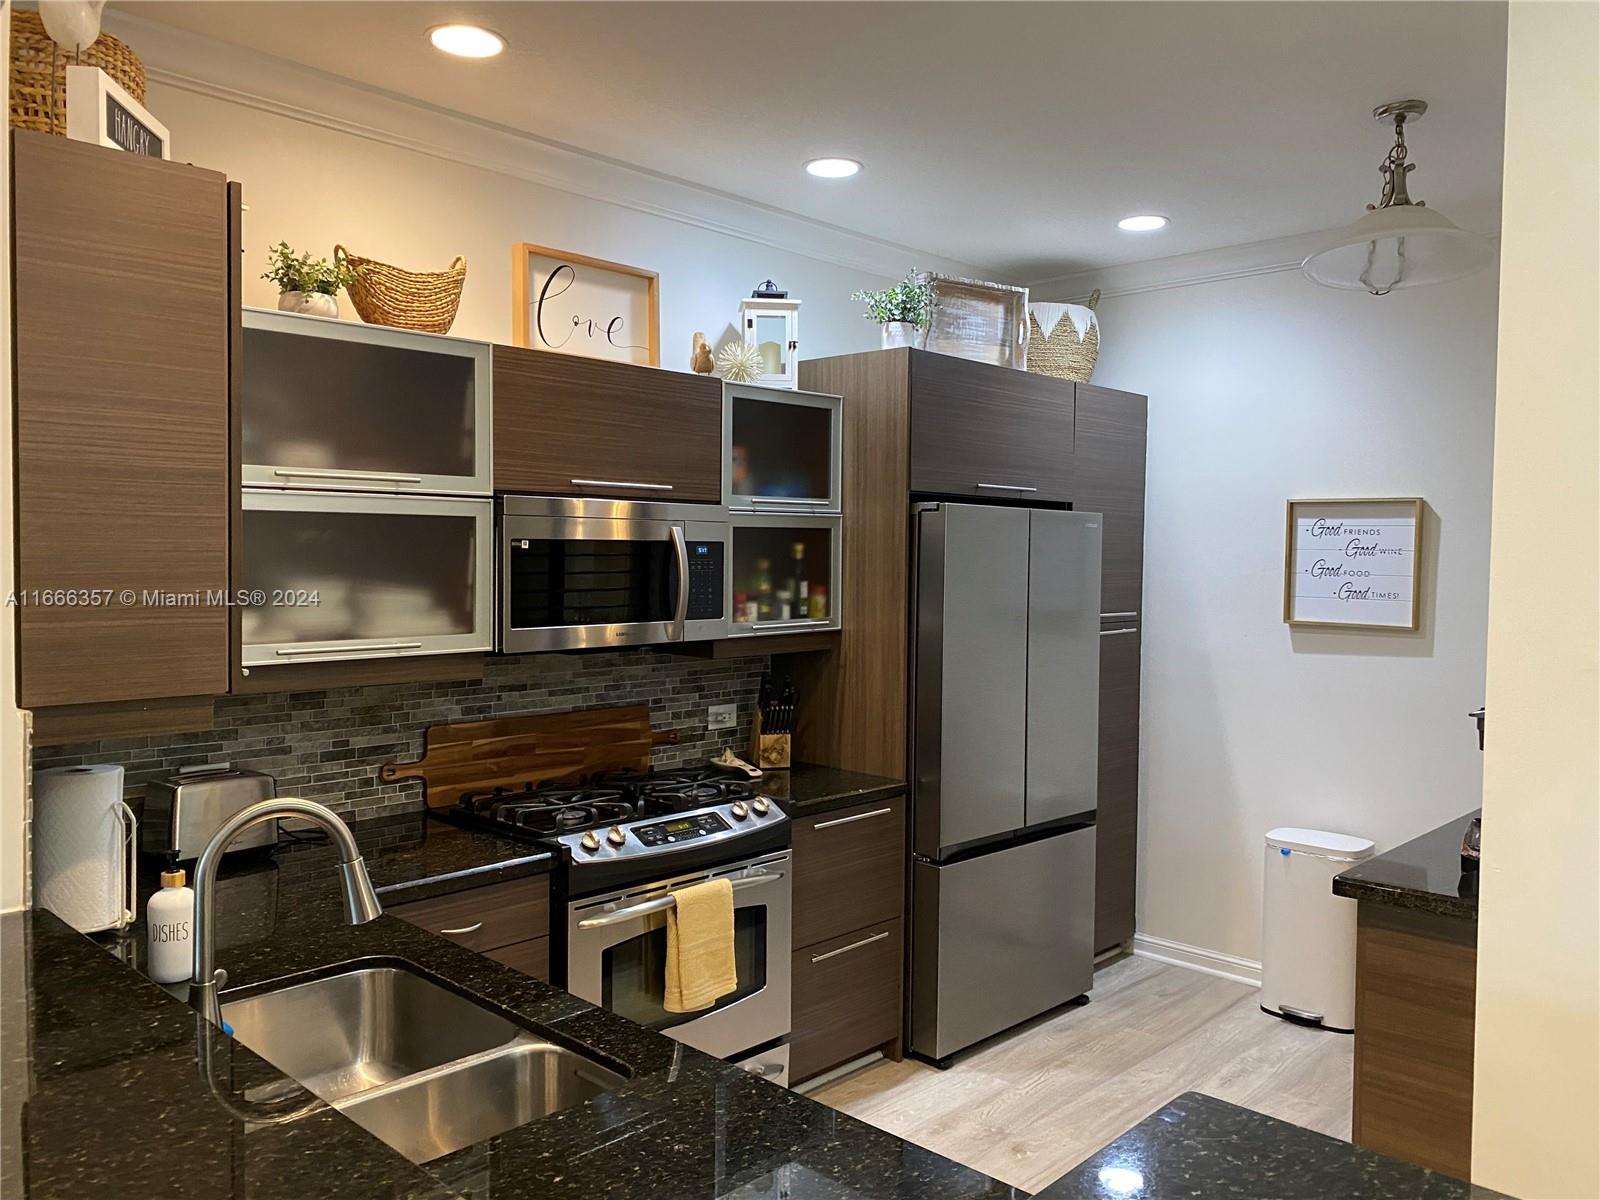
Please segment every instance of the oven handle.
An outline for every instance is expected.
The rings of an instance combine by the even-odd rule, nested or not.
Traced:
[[[674,894],[668,894],[599,916],[584,919],[578,922],[577,929],[584,930],[604,927],[666,910],[676,905]],[[765,872],[759,875],[733,880],[730,884],[735,891],[766,884],[785,878],[785,872]]]
[[[684,528],[674,524],[670,529],[670,536],[676,558],[678,574],[678,590],[676,600],[674,617],[675,629],[668,640],[683,641],[685,637],[690,588],[689,573],[689,562]]]

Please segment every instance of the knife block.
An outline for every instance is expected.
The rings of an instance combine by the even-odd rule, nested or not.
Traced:
[[[758,705],[755,715],[753,729],[752,756],[755,765],[762,770],[787,769],[791,766],[791,733],[763,733],[760,710]]]

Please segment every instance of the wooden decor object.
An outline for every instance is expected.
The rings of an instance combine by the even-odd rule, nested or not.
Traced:
[[[1420,558],[1422,550],[1423,500],[1417,497],[1289,500],[1286,507],[1285,560],[1283,604],[1284,621],[1291,626],[1415,632],[1420,625]]]
[[[447,333],[455,321],[464,285],[467,267],[465,256],[457,255],[443,272],[416,272],[349,253],[343,245],[335,245],[335,261],[351,268],[355,278],[346,289],[358,314],[366,323],[439,334]]]
[[[650,366],[660,366],[659,297],[658,275],[653,271],[531,243],[518,243],[512,248],[513,338],[515,346]]]
[[[646,770],[655,745],[676,743],[677,731],[651,731],[648,705],[637,705],[563,713],[510,717],[428,727],[423,757],[413,762],[383,764],[378,775],[384,783],[414,778],[423,780],[425,802],[429,808],[451,808],[463,793],[587,776],[605,770]]]
[[[766,733],[762,731],[760,712],[758,707],[754,720],[752,738],[752,753],[754,765],[763,770],[790,768],[792,761],[792,733]]]

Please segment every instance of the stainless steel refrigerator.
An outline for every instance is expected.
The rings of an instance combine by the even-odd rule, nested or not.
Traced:
[[[916,558],[913,624],[912,741],[913,848],[910,971],[910,1050],[937,1061],[1087,992],[1092,983],[1102,521],[1100,514],[954,503],[915,505]]]

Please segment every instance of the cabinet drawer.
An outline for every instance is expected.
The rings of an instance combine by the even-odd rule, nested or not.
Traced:
[[[548,878],[538,877],[477,888],[445,896],[395,906],[386,910],[392,915],[444,936],[469,949],[485,951],[549,935]]]
[[[573,495],[712,502],[721,501],[722,390],[720,381],[690,374],[496,345],[492,357],[495,490],[546,495]]]
[[[550,938],[540,937],[485,951],[484,956],[547,983],[550,978]]]
[[[1073,384],[1027,373],[927,352],[913,352],[911,361],[910,486],[916,492],[983,497],[1063,501],[1073,499],[1074,399]]]
[[[902,916],[905,877],[904,798],[896,798],[795,821],[792,826],[794,874],[793,891],[793,944],[803,948],[861,927],[863,922],[892,920]]]
[[[798,1082],[899,1038],[901,1023],[902,926],[899,920],[859,928],[843,936],[794,952],[792,964],[792,996],[791,1079]]]

